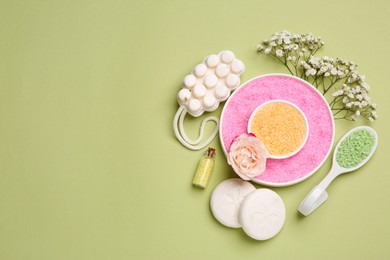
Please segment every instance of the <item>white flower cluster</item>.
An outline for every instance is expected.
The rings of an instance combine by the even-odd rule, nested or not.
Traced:
[[[338,119],[356,120],[360,117],[364,117],[370,121],[374,121],[378,117],[376,111],[376,104],[372,103],[368,94],[369,86],[366,82],[364,76],[359,75],[356,69],[357,65],[353,62],[337,58],[332,58],[327,56],[321,57],[317,57],[313,55],[325,44],[320,37],[315,37],[311,33],[305,34],[298,34],[285,31],[273,33],[270,39],[266,39],[257,45],[257,50],[271,56],[279,61],[288,69],[290,73],[307,81],[312,84],[325,95],[329,90],[336,89],[332,95],[333,99],[329,104],[333,112],[334,117]],[[337,83],[342,86],[337,89]]]
[[[367,94],[370,88],[366,82],[364,76],[361,76],[354,72],[347,78],[346,83],[343,84],[341,89],[335,91],[332,95],[336,101],[341,101],[343,108],[345,108],[346,114],[349,119],[356,121],[358,117],[362,116],[366,118],[371,122],[378,118],[376,111],[377,105],[371,101],[371,97]],[[338,102],[334,102],[335,106]],[[333,107],[336,108],[336,106]]]
[[[356,65],[352,62],[346,61],[342,59],[337,58],[333,58],[326,56],[322,57],[318,57],[310,56],[308,61],[301,61],[299,64],[305,72],[306,77],[312,76],[337,77],[342,78],[350,73],[354,73]]]
[[[321,37],[314,37],[311,33],[305,34],[294,34],[288,31],[284,30],[279,33],[277,32],[273,34],[269,40],[267,39],[263,40],[262,43],[258,44],[257,47],[258,51],[262,51],[266,54],[270,54],[280,58],[284,56],[286,60],[295,61],[299,59],[300,57],[309,56],[313,54],[325,44],[321,39]]]

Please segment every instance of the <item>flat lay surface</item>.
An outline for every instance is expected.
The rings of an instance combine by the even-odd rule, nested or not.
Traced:
[[[390,116],[388,77],[390,22],[388,1],[175,1],[110,1],[106,0],[52,1],[4,1],[0,5],[0,259],[305,259],[390,259],[390,207],[388,202],[390,177],[388,167]],[[321,36],[326,45],[315,55],[345,58],[358,64],[358,70],[370,85],[370,96],[378,106],[378,119],[373,123],[360,117],[358,122],[335,120],[334,140],[330,156],[312,176],[300,183],[285,187],[270,187],[252,183],[256,189],[269,188],[281,197],[285,207],[284,224],[279,233],[269,240],[257,241],[248,236],[242,228],[228,228],[215,219],[210,208],[210,197],[215,187],[225,180],[238,177],[228,164],[218,135],[210,145],[216,149],[215,164],[206,188],[193,187],[192,183],[196,169],[207,148],[194,152],[181,145],[174,135],[172,121],[179,107],[177,99],[184,78],[209,55],[230,49],[246,68],[240,79],[241,83],[265,74],[290,73],[281,64],[263,53],[256,53],[256,43],[283,29],[296,33],[311,33]],[[379,140],[375,155],[359,170],[338,176],[327,189],[329,199],[306,218],[296,211],[302,200],[329,173],[334,146],[347,131],[359,125],[368,125],[377,131]],[[310,153],[314,159],[324,153],[324,140],[311,138],[310,134],[315,133],[329,136],[328,125],[320,106],[308,109],[303,102],[301,108],[309,120],[309,137],[302,153],[310,143]],[[220,117],[225,101],[216,110],[195,118],[187,114],[184,121],[184,127],[189,137],[196,140],[201,121],[206,115]],[[296,164],[291,174],[297,174],[311,162],[306,158],[301,168]],[[202,105],[213,109],[217,101],[212,99]],[[211,121],[205,128],[206,137],[214,130]],[[343,146],[341,162],[348,159],[348,150]],[[252,223],[245,218],[248,234]],[[298,91],[293,101],[302,100]],[[247,120],[251,114],[242,109]],[[211,78],[209,83],[212,88],[216,80]],[[247,202],[251,209],[257,206]],[[248,216],[243,209],[243,219]]]

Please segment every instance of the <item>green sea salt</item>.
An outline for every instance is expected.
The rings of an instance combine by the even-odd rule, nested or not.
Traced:
[[[341,166],[345,168],[351,168],[356,166],[364,160],[366,159],[369,154],[370,154],[375,142],[375,136],[365,129],[361,129],[354,132],[341,142],[337,151],[336,160],[339,164]]]

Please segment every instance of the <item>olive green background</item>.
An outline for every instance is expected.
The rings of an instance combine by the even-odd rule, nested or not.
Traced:
[[[380,1],[184,1],[46,0],[0,0],[0,259],[297,259],[390,259],[390,225],[389,118],[389,83],[390,1]],[[325,176],[330,167],[330,160],[311,178],[294,186],[274,189],[285,201],[287,212],[285,226],[279,235],[268,241],[255,241],[246,236],[242,230],[225,228],[213,218],[209,209],[210,193],[219,182],[236,176],[228,166],[217,139],[211,144],[217,148],[216,166],[207,188],[203,190],[192,187],[191,181],[198,162],[204,151],[188,151],[175,139],[172,128],[172,119],[178,107],[176,97],[183,77],[207,55],[226,49],[232,50],[247,65],[241,81],[266,73],[285,73],[284,68],[266,56],[257,54],[255,47],[260,40],[284,29],[299,33],[312,32],[326,40],[325,48],[318,54],[349,59],[359,64],[358,72],[367,76],[372,98],[379,106],[379,120],[371,124],[363,120],[357,123],[336,121],[336,142],[348,130],[360,124],[369,124],[377,130],[380,140],[376,154],[362,170],[339,177],[329,188],[329,200],[306,219],[297,213],[297,206],[315,184]],[[196,136],[200,121],[187,116],[186,127],[192,138]],[[220,115],[221,108],[212,114]]]

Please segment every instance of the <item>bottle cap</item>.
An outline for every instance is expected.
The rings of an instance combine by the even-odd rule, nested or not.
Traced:
[[[215,149],[211,147],[209,147],[207,153],[205,154],[209,157],[213,158],[215,155]]]

